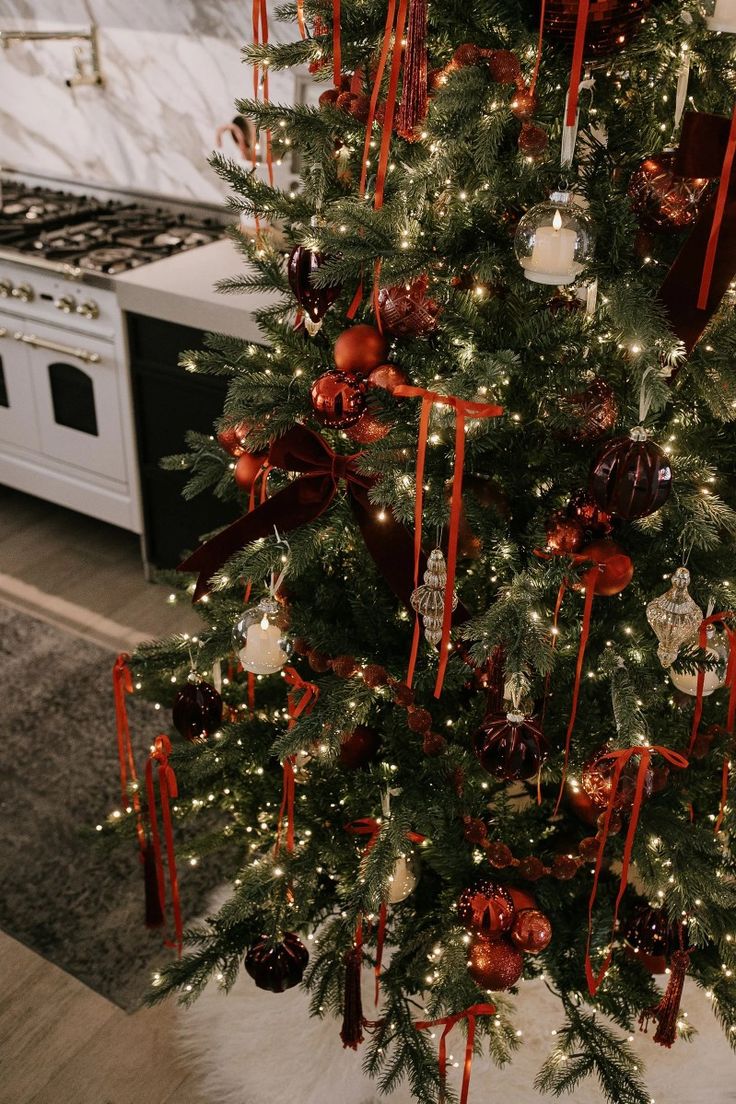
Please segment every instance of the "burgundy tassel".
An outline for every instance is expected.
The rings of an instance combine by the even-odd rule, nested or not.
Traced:
[[[418,140],[417,126],[425,119],[428,109],[427,36],[428,14],[427,0],[409,0],[407,42],[404,56],[402,98],[396,125],[396,132],[404,139],[410,141]]]
[[[364,1021],[363,1016],[361,986],[362,954],[362,945],[355,945],[345,956],[346,973],[345,977],[344,1008],[343,1021],[340,1034],[344,1048],[348,1047],[355,1050],[364,1041],[363,1030]]]
[[[145,904],[145,923],[148,928],[158,928],[164,925],[164,913],[160,895],[154,848],[151,840],[149,838],[145,844],[143,865],[144,869]]]
[[[659,1004],[643,1012],[639,1019],[639,1027],[646,1033],[649,1021],[654,1020],[657,1024],[657,1029],[654,1035],[654,1042],[671,1049],[676,1039],[676,1032],[685,977],[690,963],[689,951],[677,950],[672,954],[669,981],[667,987]]]

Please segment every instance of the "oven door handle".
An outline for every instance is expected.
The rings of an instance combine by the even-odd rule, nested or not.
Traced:
[[[101,358],[100,354],[51,340],[40,338],[32,334],[17,332],[14,335],[15,340],[32,347],[56,352],[90,364],[96,364],[100,362]]]

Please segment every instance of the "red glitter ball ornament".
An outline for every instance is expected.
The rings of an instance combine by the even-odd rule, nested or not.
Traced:
[[[542,153],[547,149],[549,142],[548,136],[545,130],[537,124],[528,121],[524,121],[518,139],[518,147],[521,152],[533,157]]]
[[[475,753],[483,768],[496,777],[509,781],[528,779],[537,775],[547,753],[547,744],[541,729],[535,722],[520,713],[512,712],[498,714],[486,718],[474,736]]]
[[[547,948],[552,938],[552,926],[548,917],[538,909],[532,908],[526,908],[517,913],[510,934],[510,940],[517,949],[523,953],[538,954]]]
[[[672,472],[667,455],[655,442],[648,440],[646,431],[636,426],[628,436],[614,438],[606,442],[600,449],[593,462],[589,483],[590,493],[601,509],[626,521],[648,516],[663,506],[669,495],[672,484]]]
[[[483,881],[463,891],[458,902],[458,918],[463,925],[488,937],[498,938],[511,928],[515,912],[513,901],[507,889],[498,883],[491,881]]]
[[[385,389],[391,394],[397,386],[406,384],[408,382],[405,373],[395,365],[391,364],[382,364],[371,371],[366,380],[368,387]]]
[[[242,452],[237,461],[233,473],[236,484],[243,490],[249,493],[255,481],[261,472],[268,457],[268,453],[255,453]]]
[[[363,385],[342,371],[331,370],[319,377],[313,384],[310,392],[313,410],[316,418],[322,425],[332,428],[345,428],[356,424],[364,412],[366,403]]]
[[[590,0],[589,14],[586,27],[584,57],[589,58],[607,57],[620,51],[635,36],[641,25],[642,17],[649,7],[652,0]],[[574,44],[579,4],[579,0],[547,0],[545,9],[544,32],[549,41],[558,41],[570,47]]]
[[[556,431],[559,436],[579,443],[589,443],[611,432],[615,425],[618,417],[618,406],[614,391],[606,381],[597,375],[582,391],[560,395],[557,400],[561,414],[569,424]]]
[[[308,951],[297,935],[292,932],[286,932],[281,942],[274,941],[265,936],[249,947],[244,960],[245,969],[255,982],[257,987],[276,993],[282,992],[300,983],[309,959]]]
[[[523,954],[507,940],[492,940],[477,934],[470,943],[468,959],[468,973],[480,988],[492,991],[500,991],[510,989],[519,979],[523,971]]]
[[[710,181],[705,178],[688,178],[677,175],[674,170],[675,152],[669,150],[645,159],[631,177],[628,192],[632,207],[645,226],[650,229],[680,230],[692,225],[696,220],[709,191]]]
[[[346,429],[347,434],[355,443],[366,444],[375,443],[388,435],[393,427],[392,423],[383,422],[374,416],[370,411],[366,410],[354,425]]]
[[[211,734],[219,728],[222,718],[223,704],[221,696],[213,685],[193,675],[182,688],[178,690],[173,703],[172,718],[175,728],[184,738],[192,742],[203,736]]]
[[[480,64],[483,60],[483,54],[479,47],[471,43],[466,43],[457,47],[453,55],[453,63],[459,67],[467,67]]]
[[[393,335],[405,337],[415,337],[428,334],[435,330],[440,309],[438,303],[426,294],[429,284],[428,278],[423,275],[409,284],[402,284],[379,289],[378,297],[379,311],[382,325],[385,330]]]
[[[339,285],[318,288],[313,285],[311,278],[325,262],[327,258],[323,254],[311,251],[305,245],[297,245],[290,252],[287,262],[287,274],[290,287],[297,301],[305,314],[305,324],[312,335],[317,332],[328,309],[340,294],[341,289]]]
[[[334,345],[334,359],[336,367],[340,372],[360,377],[368,376],[375,368],[384,363],[388,354],[388,341],[375,327],[365,324],[359,324],[342,332]]]
[[[380,734],[374,729],[366,725],[358,725],[353,731],[342,738],[338,759],[339,765],[345,769],[356,770],[368,765],[377,757],[381,744]]]
[[[556,511],[549,519],[546,526],[547,549],[555,555],[569,555],[579,551],[583,545],[585,537],[584,529],[581,522],[574,518],[569,517],[562,511]]]
[[[522,87],[517,89],[512,98],[509,105],[512,114],[517,118],[523,120],[530,119],[534,114],[538,105],[536,94],[529,88]]]
[[[577,557],[582,569],[581,579],[573,585],[577,590],[592,585],[596,594],[602,596],[613,596],[623,591],[633,578],[634,570],[633,562],[619,545],[609,540],[600,540],[588,545]],[[586,567],[586,563],[591,563],[592,567]]]
[[[501,49],[487,51],[483,55],[487,57],[491,77],[496,83],[509,84],[517,82],[521,76],[521,69],[519,60],[515,54],[508,50]]]

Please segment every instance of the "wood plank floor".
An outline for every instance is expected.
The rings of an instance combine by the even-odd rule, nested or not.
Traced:
[[[177,1010],[173,1003],[129,1014],[4,933],[0,932],[0,1104],[207,1104],[177,1054],[174,1039],[174,1023]],[[144,580],[137,536],[0,486],[0,601],[93,640],[113,651],[132,649],[139,640],[179,631],[196,631],[200,620],[186,604],[170,605],[167,601],[169,589]]]

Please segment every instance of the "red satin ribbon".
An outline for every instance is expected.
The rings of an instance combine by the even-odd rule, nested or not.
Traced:
[[[707,646],[707,630],[710,625],[721,624],[726,632],[729,644],[729,655],[726,672],[726,685],[729,689],[729,697],[726,722],[726,731],[733,735],[736,718],[736,632],[728,623],[728,619],[734,617],[733,611],[725,611],[710,616],[702,621],[699,630],[699,646],[703,651]],[[691,754],[698,734],[703,712],[703,693],[705,677],[705,668],[699,667],[696,686],[696,699],[688,754]]]
[[[567,126],[575,126],[578,105],[579,87],[582,69],[585,40],[589,12],[590,0],[579,0],[575,35],[571,67],[569,90],[567,96],[567,109],[565,122]]]
[[[541,0],[540,9],[540,18],[536,58],[533,72],[529,87],[529,93],[533,96],[535,91],[541,64],[543,43],[544,25],[546,10],[546,0]]]
[[[476,1024],[476,1017],[481,1016],[496,1016],[496,1007],[489,1003],[479,1003],[453,1015],[426,1021],[416,1021],[413,1026],[418,1030],[426,1030],[440,1025],[444,1028],[440,1037],[438,1059],[440,1078],[440,1091],[438,1104],[444,1104],[446,1097],[447,1050],[447,1036],[455,1025],[464,1019],[467,1020],[467,1036],[461,1093],[459,1104],[468,1104]]]
[[[721,780],[721,791],[719,813],[714,826],[714,833],[718,833],[721,828],[725,814],[725,808],[728,798],[730,775],[730,758],[728,753],[723,758]]]
[[[722,167],[712,223],[708,240],[697,302],[697,308],[704,311],[707,307],[719,238],[730,187],[734,158],[736,154],[736,103],[733,109],[729,133]]]
[[[423,487],[429,425],[433,404],[450,406],[455,412],[455,458],[452,484],[447,563],[447,580],[445,589],[442,634],[439,663],[434,695],[440,697],[449,655],[450,631],[452,619],[452,600],[457,559],[457,548],[462,509],[462,488],[465,448],[465,427],[467,418],[485,418],[501,416],[505,408],[494,404],[473,402],[408,385],[399,385],[394,390],[394,394],[401,397],[421,398],[422,404],[420,413],[416,473],[414,556],[414,585],[418,587],[421,551],[423,508]],[[406,684],[412,685],[420,637],[419,618],[417,614]]]
[[[396,0],[389,0],[388,5],[382,45],[377,64],[373,89],[371,95],[364,144],[361,173],[359,185],[359,196],[364,196],[366,189],[370,148],[372,133],[383,76],[391,42],[391,35],[395,20]]]
[[[297,0],[296,7],[296,18],[301,39],[305,39],[307,36],[306,26],[304,16],[304,0]]]
[[[341,54],[341,5],[340,0],[333,0],[333,22],[332,31],[333,53],[333,82],[336,89],[341,88],[341,71],[342,67]]]
[[[130,657],[127,653],[121,653],[116,660],[112,671],[120,781],[121,799],[123,811],[131,804],[136,818],[136,831],[142,862],[145,854],[146,837],[138,788],[138,778],[131,738],[126,705],[126,694],[133,694],[132,676],[128,665]]]
[[[599,758],[613,760],[614,764],[610,791],[596,864],[588,912],[589,917],[585,964],[586,977],[591,995],[595,995],[609,968],[613,952],[610,944],[603,964],[596,975],[593,970],[591,959],[592,919],[597,890],[612,818],[616,803],[622,772],[633,757],[639,757],[634,796],[624,848],[619,889],[615,904],[611,940],[615,933],[619,910],[627,885],[634,841],[644,794],[647,773],[654,753],[658,754],[673,766],[684,769],[688,767],[688,760],[682,755],[663,746],[647,745],[606,752]]]
[[[279,812],[275,850],[275,856],[279,855],[282,839],[284,819],[288,821],[286,837],[286,845],[287,853],[292,854],[294,850],[295,812],[295,777],[294,770],[295,756],[287,756],[283,763],[283,783],[282,800]],[[284,678],[292,688],[287,697],[289,716],[289,729],[292,729],[300,716],[311,711],[319,695],[319,688],[316,684],[305,681],[294,667],[286,667],[283,672]]]
[[[164,837],[165,841],[174,926],[175,941],[166,941],[166,945],[174,947],[181,958],[183,942],[183,930],[170,805],[170,799],[178,796],[177,780],[168,758],[171,751],[171,742],[165,734],[157,736],[146,765],[146,780],[149,817],[161,906],[165,909],[166,895],[164,868],[156,810],[156,800],[153,770],[156,765]]]

